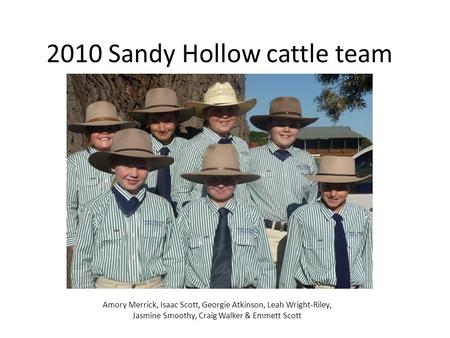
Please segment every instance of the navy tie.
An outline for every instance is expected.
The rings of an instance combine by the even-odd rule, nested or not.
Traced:
[[[232,244],[230,231],[228,225],[227,215],[229,210],[225,208],[219,208],[219,220],[214,239],[213,255],[211,273],[210,288],[231,288],[232,258]]]
[[[335,256],[336,264],[336,288],[350,288],[350,275],[348,255],[347,248],[347,243],[343,226],[343,218],[338,214],[334,214],[332,218],[337,222],[334,229],[335,236],[334,241]]]
[[[157,194],[172,203],[171,196],[171,185],[170,168],[171,167],[168,166],[158,169],[157,176]],[[160,154],[166,156],[168,155],[170,151],[168,147],[164,147],[160,149]]]
[[[233,139],[234,138],[230,137],[228,138],[221,138],[218,142],[218,144],[231,144]]]
[[[282,149],[278,149],[273,153],[279,160],[283,161],[287,159],[290,155],[289,151]]]
[[[132,197],[129,201],[114,187],[113,186],[112,191],[115,197],[115,199],[119,208],[124,214],[127,217],[131,215],[135,212],[142,202],[143,201],[139,201],[136,197]]]

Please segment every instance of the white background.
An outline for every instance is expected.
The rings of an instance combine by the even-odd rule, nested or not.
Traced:
[[[408,336],[448,337],[449,230],[448,209],[448,164],[449,37],[448,10],[443,8],[444,1],[379,1],[375,2],[351,1],[224,1],[168,1],[160,3],[128,0],[103,2],[19,1],[1,7],[1,79],[1,159],[2,215],[0,236],[2,321],[0,332],[2,337],[29,336],[131,336],[135,334],[172,336],[176,334],[195,337],[251,335],[259,337],[287,335],[325,337],[332,335],[352,337]],[[226,292],[197,292],[181,290],[143,291],[65,290],[65,176],[66,138],[66,73],[161,73],[374,73],[373,107],[375,156],[374,181],[374,290],[341,291],[249,290]],[[338,45],[348,48],[389,48],[392,53],[392,64],[340,64],[329,58],[329,63],[297,64],[183,64],[180,59],[169,68],[156,64],[111,64],[105,61],[97,64],[48,64],[49,44],[118,44],[125,48],[153,48],[158,42],[181,53],[182,45],[196,43],[207,48],[224,41],[230,48],[284,48],[311,43],[331,51]],[[102,301],[216,299],[241,300],[267,300],[332,301],[332,311],[305,312],[303,320],[279,321],[131,321],[127,312],[101,310]]]

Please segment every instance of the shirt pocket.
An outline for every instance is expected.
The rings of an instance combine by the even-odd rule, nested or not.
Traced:
[[[348,231],[350,232],[346,232],[346,236],[347,244],[348,247],[354,250],[356,250],[360,247],[364,237],[362,232],[352,231]]]
[[[313,238],[308,238],[303,241],[302,245],[305,249],[310,250],[323,250],[325,246],[324,241],[323,239]]]
[[[164,238],[166,235],[166,227],[163,225],[151,224],[153,225],[148,225],[143,227],[142,233],[144,238]]]

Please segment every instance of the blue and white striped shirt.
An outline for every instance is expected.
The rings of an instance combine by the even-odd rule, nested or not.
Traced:
[[[95,284],[95,278],[101,276],[118,282],[131,283],[143,282],[157,276],[166,275],[165,282],[165,287],[183,287],[183,279],[178,278],[177,271],[183,271],[183,252],[181,239],[174,231],[175,222],[171,206],[165,199],[149,192],[144,185],[136,197],[142,202],[137,210],[128,218],[122,213],[117,204],[113,192],[109,191],[90,202],[83,212],[72,264],[72,284],[74,288],[93,288]],[[113,185],[129,200],[132,196],[117,184]]]
[[[87,149],[71,154],[67,159],[67,188],[66,192],[67,224],[67,246],[71,246],[75,244],[79,224],[79,220],[83,207],[92,199],[111,189],[114,175],[109,174],[101,171],[92,166],[88,161],[89,156],[97,150],[89,146]]]
[[[288,238],[279,284],[281,288],[295,288],[298,280],[302,285],[319,285],[336,286],[334,242],[334,230],[335,222],[332,217],[334,213],[321,201],[313,204],[306,205],[296,210],[289,219]],[[343,219],[343,224],[347,242],[350,271],[350,285],[365,288],[372,288],[372,226],[370,212],[363,208],[347,201],[339,212]]]
[[[304,174],[317,174],[317,165],[312,155],[305,151],[291,146],[287,150],[292,155],[283,161],[279,160],[273,153],[279,149],[273,142],[269,141],[266,145],[254,148],[250,150],[250,171],[254,174],[261,175],[260,179],[247,184],[253,202],[260,211],[265,219],[269,219],[275,221],[287,222],[288,218],[287,208],[294,203],[299,205],[316,202],[317,197],[318,187],[317,183],[306,178]]]
[[[167,145],[163,145],[159,140],[152,135],[150,135],[152,141],[153,151],[156,155],[161,155],[160,152],[163,147],[167,147],[170,151],[169,156],[174,158],[174,163],[170,165],[171,183],[171,187],[175,186],[174,185],[174,165],[180,157],[181,151],[184,145],[189,141],[185,139],[180,137],[174,137],[171,143]],[[150,172],[147,178],[146,183],[149,188],[156,188],[157,180],[157,170]]]
[[[252,285],[258,288],[275,288],[275,268],[271,257],[266,234],[261,215],[255,208],[248,204],[232,198],[224,207],[230,210],[227,217],[232,239],[232,288],[241,288]],[[184,207],[177,220],[177,231],[181,232],[186,252],[185,253],[185,283],[186,287],[203,288],[209,288],[215,232],[218,224],[219,216],[218,211],[220,207],[206,197],[191,203]]]
[[[179,175],[187,173],[200,172],[202,168],[203,156],[208,145],[217,143],[222,138],[210,129],[205,126],[202,132],[187,142],[183,148],[182,152],[174,164],[174,173],[175,179],[172,194],[173,199],[177,204],[178,211],[185,201],[193,201],[206,196],[206,191],[202,184],[197,184],[184,179]],[[249,151],[247,143],[237,136],[233,136],[232,144],[235,146],[239,155],[240,169],[243,172],[249,172]],[[236,187],[235,196],[245,202],[250,201],[250,196],[247,189],[246,184],[241,184]]]

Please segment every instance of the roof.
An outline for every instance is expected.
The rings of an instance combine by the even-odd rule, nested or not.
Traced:
[[[325,139],[356,138],[365,138],[364,136],[351,130],[351,128],[347,126],[333,126],[331,127],[306,127],[301,129],[297,138],[301,140],[312,139]]]

